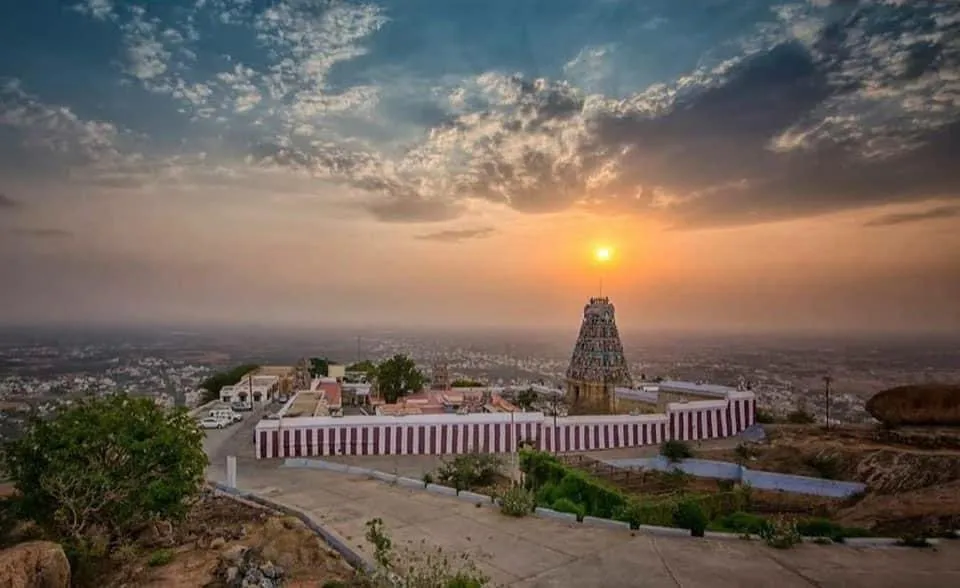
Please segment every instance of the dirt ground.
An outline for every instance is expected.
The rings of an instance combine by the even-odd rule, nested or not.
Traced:
[[[287,585],[319,586],[332,581],[348,582],[355,576],[354,570],[337,554],[296,518],[281,515],[222,496],[207,492],[194,508],[185,522],[177,526],[154,529],[139,540],[135,551],[103,585],[111,587],[157,587],[172,588],[217,585],[214,574],[221,553],[235,545],[259,548],[266,559],[283,568],[287,575]]]
[[[831,478],[862,482],[868,486],[867,494],[856,501],[849,501],[831,509],[833,518],[847,525],[867,528],[879,533],[938,532],[960,527],[960,429],[915,427],[889,430],[866,426],[841,426],[828,432],[817,426],[767,426],[768,441],[750,446],[754,456],[744,464],[750,469],[822,477],[825,471],[816,462],[832,461]],[[736,462],[736,454],[729,447],[714,450],[706,449],[696,452],[699,458]]]

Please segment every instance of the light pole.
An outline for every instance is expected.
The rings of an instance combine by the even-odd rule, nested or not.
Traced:
[[[830,421],[831,389],[832,377],[829,375],[825,375],[823,379],[825,386],[825,406],[826,426],[826,430],[830,430]]]

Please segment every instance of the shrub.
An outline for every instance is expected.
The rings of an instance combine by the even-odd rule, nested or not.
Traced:
[[[732,492],[735,487],[735,483],[733,480],[721,479],[717,479],[716,481],[718,489],[722,492]]]
[[[630,523],[631,528],[636,529],[641,525],[662,526],[666,527],[673,526],[674,520],[675,504],[671,501],[652,502],[652,501],[632,500],[617,512],[614,519]]]
[[[812,469],[821,477],[825,479],[836,479],[840,476],[841,464],[837,456],[824,454],[818,454],[805,459],[806,464]]]
[[[755,457],[756,452],[755,452],[754,448],[747,444],[741,442],[736,447],[734,451],[735,457],[738,464],[741,465]]]
[[[758,515],[740,511],[724,516],[716,521],[716,526],[723,530],[744,534],[761,535],[766,527],[770,524],[766,518]]]
[[[581,522],[585,514],[584,509],[582,505],[577,504],[566,498],[560,498],[552,503],[551,508],[556,511],[573,514],[577,515],[577,520]]]
[[[763,540],[770,546],[779,549],[788,549],[802,542],[802,535],[798,532],[796,524],[782,517],[777,517],[771,521],[761,530],[760,535]]]
[[[452,461],[443,463],[436,472],[436,478],[443,484],[454,488],[458,491],[465,490],[472,490],[492,485],[501,473],[503,463],[501,458],[491,454],[470,453],[456,456]]]
[[[168,564],[174,559],[174,551],[167,549],[162,549],[152,553],[147,562],[147,565],[151,567],[160,567]]]
[[[708,518],[700,504],[693,500],[684,500],[677,505],[673,518],[675,525],[681,528],[689,529],[693,537],[703,537],[708,523]]]
[[[815,419],[812,414],[804,410],[798,409],[788,414],[786,418],[787,423],[792,424],[811,424],[815,423]]]
[[[519,485],[514,485],[500,495],[500,502],[501,512],[509,516],[520,517],[525,516],[533,511],[535,507],[535,501],[534,494],[529,490]]]
[[[670,462],[675,463],[693,457],[694,453],[690,447],[686,442],[679,440],[671,440],[662,444],[660,448],[660,454]]]
[[[422,479],[422,480],[426,486],[427,485],[435,483],[435,480],[433,474],[429,472],[423,474]]]
[[[669,488],[676,490],[682,490],[688,486],[693,476],[684,472],[678,468],[675,468],[665,474],[665,479]]]
[[[757,423],[762,424],[772,424],[776,422],[775,416],[771,413],[765,410],[757,409],[755,413],[755,419]]]
[[[418,550],[407,549],[398,554],[394,552],[392,540],[384,528],[382,519],[376,518],[366,522],[367,530],[365,536],[368,542],[373,545],[376,568],[369,579],[373,586],[392,586],[398,588],[423,588],[427,587],[460,588],[481,588],[488,585],[489,578],[479,570],[473,561],[466,555],[450,556],[440,548],[428,548],[423,542]]]
[[[545,506],[550,506],[559,499],[565,498],[573,503],[581,506],[585,515],[609,518],[622,509],[626,503],[626,498],[619,490],[592,476],[564,465],[551,454],[537,451],[523,451],[521,455],[521,468],[524,472],[527,487],[536,492],[537,502]]]
[[[924,535],[909,534],[900,538],[896,545],[906,547],[923,548],[932,547],[932,545]]]
[[[120,394],[97,399],[86,399],[48,420],[32,420],[19,440],[7,442],[3,449],[3,462],[18,491],[17,512],[60,541],[75,561],[103,556],[134,537],[148,522],[159,520],[180,520],[187,514],[191,500],[200,495],[207,459],[202,447],[203,433],[184,410],[169,411],[159,407],[150,398],[135,398]]]
[[[845,527],[827,519],[819,518],[801,520],[797,524],[797,530],[802,536],[809,537],[817,537],[828,538],[835,542],[842,543],[846,537],[858,537],[869,536],[869,532],[864,529],[849,527]]]

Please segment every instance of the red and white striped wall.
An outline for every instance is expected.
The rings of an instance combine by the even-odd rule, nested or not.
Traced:
[[[305,457],[335,455],[432,455],[459,454],[472,452],[501,453],[513,452],[520,443],[527,442],[544,451],[567,452],[657,445],[669,439],[698,440],[734,436],[754,423],[755,399],[751,392],[735,392],[726,400],[670,404],[665,415],[548,417],[540,413],[412,416],[404,417],[300,417],[261,421],[256,428],[255,446],[258,458]]]

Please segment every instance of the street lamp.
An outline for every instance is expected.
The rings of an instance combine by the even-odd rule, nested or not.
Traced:
[[[826,426],[826,430],[830,430],[830,421],[831,389],[832,377],[829,375],[825,375],[823,379],[825,386],[825,406]]]

